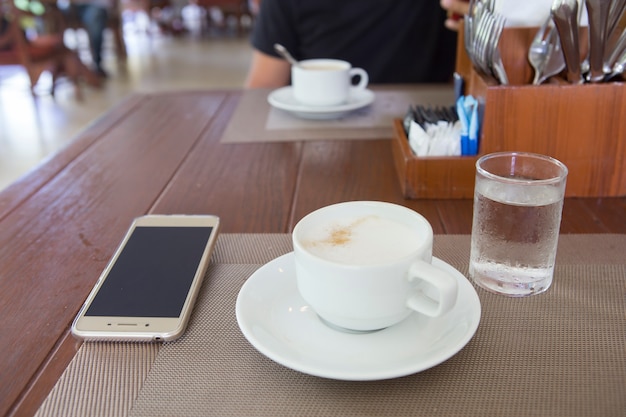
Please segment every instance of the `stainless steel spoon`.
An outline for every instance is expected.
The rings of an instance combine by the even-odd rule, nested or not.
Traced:
[[[566,65],[564,55],[562,51],[561,44],[557,29],[553,26],[550,30],[550,34],[548,35],[549,45],[548,55],[543,70],[542,74],[537,83],[541,84],[548,79],[561,73],[565,69]]]
[[[552,20],[549,16],[539,29],[534,38],[528,51],[528,60],[532,66],[535,72],[533,83],[534,85],[538,85],[548,59],[552,49],[550,37],[556,36],[556,32],[549,27]]]
[[[623,14],[626,9],[626,0],[612,0],[610,6],[608,21],[607,34],[607,38],[610,38],[614,32],[618,27],[619,22]]]
[[[624,29],[622,33],[613,46],[612,44],[612,50],[604,52],[606,57],[608,55],[604,62],[604,72],[608,74],[611,72],[611,68],[614,66],[618,59],[626,50],[626,29]],[[608,54],[605,52],[611,52]]]
[[[590,70],[588,76],[589,81],[596,82],[604,80],[604,61],[605,47],[607,39],[607,28],[611,4],[611,0],[585,0],[589,18],[589,36],[590,40],[589,59]]]
[[[298,66],[299,64],[298,62],[289,52],[283,45],[276,43],[274,45],[274,49],[293,66]]]
[[[578,8],[578,4],[576,0],[556,0],[553,4],[551,10],[551,15],[558,31],[566,64],[568,81],[573,84],[580,84],[584,82],[581,71],[581,67],[579,55],[578,22],[577,23]]]
[[[613,69],[612,73],[606,78],[609,79],[624,74],[626,70],[626,51],[624,51],[620,57],[617,60],[613,68]]]

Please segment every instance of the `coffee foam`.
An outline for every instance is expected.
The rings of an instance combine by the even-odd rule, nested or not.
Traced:
[[[302,237],[300,241],[303,247],[315,256],[334,262],[352,265],[369,265],[393,261],[407,256],[415,251],[420,245],[420,238],[411,228],[393,220],[375,215],[370,215],[362,217],[338,220],[330,224],[322,225],[317,229]]]

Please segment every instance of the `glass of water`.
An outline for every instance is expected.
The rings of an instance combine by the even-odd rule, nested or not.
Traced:
[[[469,274],[476,284],[488,291],[514,297],[521,297],[545,292],[552,283],[568,168],[562,162],[547,156],[521,152],[500,152],[486,155],[478,159],[476,166],[476,174]]]

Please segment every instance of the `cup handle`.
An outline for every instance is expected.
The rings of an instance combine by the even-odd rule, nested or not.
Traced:
[[[360,68],[351,68],[349,73],[350,75],[350,79],[351,79],[355,76],[359,76],[359,82],[356,86],[352,86],[352,88],[359,89],[364,89],[367,87],[369,80],[368,74],[367,73],[364,69]]]
[[[420,260],[411,265],[409,272],[409,281],[421,280],[414,292],[407,300],[407,306],[411,309],[430,317],[438,317],[448,312],[453,308],[457,298],[458,286],[456,279],[451,275],[427,262]],[[433,293],[437,293],[438,297],[433,297]]]

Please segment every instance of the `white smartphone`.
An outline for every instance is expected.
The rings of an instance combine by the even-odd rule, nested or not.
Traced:
[[[147,215],[134,220],[123,240],[92,290],[72,325],[72,335],[84,340],[117,341],[170,341],[176,339],[184,332],[196,298],[202,283],[219,230],[219,217],[207,215]]]

